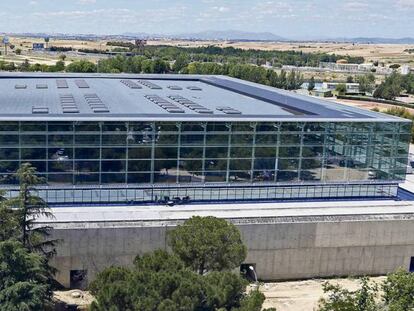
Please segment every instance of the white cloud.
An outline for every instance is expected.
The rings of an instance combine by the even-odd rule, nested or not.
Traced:
[[[96,2],[96,0],[78,0],[78,3],[83,4],[95,4]]]
[[[344,4],[343,7],[346,11],[364,11],[368,9],[369,7],[368,3],[366,3],[358,1],[352,1]]]
[[[399,6],[401,8],[405,9],[409,9],[414,8],[414,0],[398,0],[397,2],[397,6]]]
[[[230,8],[222,6],[217,6],[213,7],[213,9],[219,12],[226,12],[230,11]]]

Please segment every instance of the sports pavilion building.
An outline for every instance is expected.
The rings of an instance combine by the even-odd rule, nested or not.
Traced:
[[[265,86],[221,76],[159,75],[22,74],[2,73],[0,77],[0,184],[12,197],[18,190],[14,174],[21,163],[30,162],[44,178],[45,184],[39,187],[40,194],[51,204],[138,203],[153,203],[178,197],[193,201],[279,200],[286,199],[393,197],[397,195],[398,183],[405,178],[411,127],[411,122],[403,119],[295,94]]]

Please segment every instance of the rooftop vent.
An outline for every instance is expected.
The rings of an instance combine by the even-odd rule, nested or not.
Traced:
[[[183,97],[180,95],[170,95],[169,98],[190,109],[198,113],[207,114],[212,114],[215,113],[211,110],[199,104],[198,104],[193,101]]]
[[[216,107],[216,110],[220,111],[226,114],[228,114],[237,115],[242,114],[241,111],[235,109],[231,107],[225,106],[218,106],[220,107]]]
[[[187,89],[194,91],[202,91],[202,88],[201,88],[197,86],[188,86]]]
[[[142,87],[133,81],[129,80],[121,80],[119,81],[128,87],[132,89],[142,89]]]
[[[69,88],[68,84],[66,80],[56,80],[56,84],[58,89],[64,89]]]
[[[81,79],[79,80],[75,80],[74,82],[78,87],[79,88],[89,88],[89,86],[85,80]]]
[[[26,89],[27,87],[27,85],[20,84],[16,84],[18,85],[15,85],[15,89]]]
[[[36,89],[48,89],[48,85],[46,84],[37,84],[36,87]]]
[[[89,94],[84,94],[84,97],[86,101],[94,113],[108,113],[110,112],[109,108],[105,105],[97,94],[93,93]]]
[[[174,90],[182,90],[183,88],[179,86],[175,85],[172,85],[168,86],[169,89]]]
[[[137,82],[151,89],[162,89],[162,87],[149,81],[145,80],[137,80]]]
[[[156,104],[160,107],[166,110],[167,112],[172,113],[185,113],[185,111],[174,104],[164,99],[157,95],[145,95],[145,98]]]
[[[32,109],[32,114],[48,114],[49,112],[49,108],[47,107],[33,106]]]
[[[63,113],[79,113],[79,109],[72,94],[60,94],[59,96],[62,109]]]

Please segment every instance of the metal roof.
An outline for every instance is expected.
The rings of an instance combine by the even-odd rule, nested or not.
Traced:
[[[224,76],[192,75],[151,75],[119,74],[76,74],[44,73],[0,73],[0,120],[41,121],[91,121],[155,120],[188,121],[350,121],[402,122],[407,120],[318,99],[266,86]],[[61,97],[73,97],[76,109],[68,109]],[[42,107],[42,113],[35,113],[34,107]],[[148,100],[148,96],[156,96],[157,100]],[[171,98],[183,99],[178,101]]]

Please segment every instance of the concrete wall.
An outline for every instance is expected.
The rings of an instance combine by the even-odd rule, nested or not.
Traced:
[[[246,263],[256,264],[256,268],[259,278],[263,280],[298,279],[317,277],[360,275],[374,275],[390,273],[399,267],[408,268],[411,256],[414,256],[414,219],[399,219],[385,219],[365,220],[359,219],[351,220],[338,217],[336,221],[329,221],[294,219],[288,222],[277,219],[254,219],[232,220],[240,229],[249,251]],[[117,226],[113,224],[83,225],[76,227],[56,227],[52,237],[63,240],[58,247],[57,256],[54,260],[54,265],[59,269],[58,280],[67,287],[70,283],[70,270],[88,270],[89,282],[102,269],[111,265],[130,265],[136,255],[158,249],[166,249],[167,245],[166,239],[167,231],[176,225],[175,221],[155,223],[138,223],[133,227]]]

